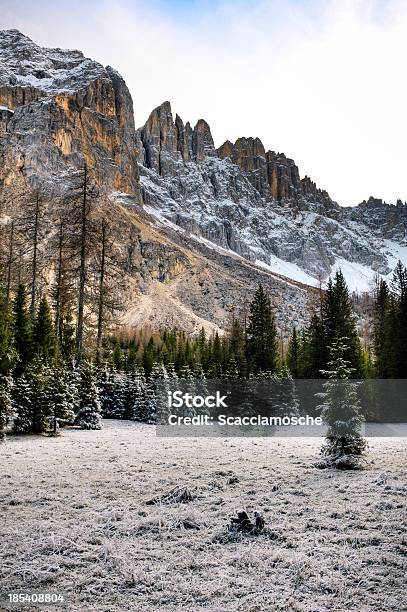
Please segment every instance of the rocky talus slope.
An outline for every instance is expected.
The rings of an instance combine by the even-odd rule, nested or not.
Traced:
[[[123,320],[132,325],[177,326],[193,332],[203,325],[208,329],[225,329],[232,313],[241,311],[259,281],[271,289],[281,329],[305,322],[316,296],[313,288],[340,265],[354,288],[365,289],[376,272],[388,276],[397,261],[407,253],[406,231],[407,223],[406,206],[400,203],[393,207],[373,198],[353,208],[342,208],[307,177],[301,179],[297,165],[283,154],[265,150],[259,138],[239,138],[233,145],[229,140],[216,150],[208,124],[201,118],[194,127],[173,114],[167,101],[153,111],[144,126],[135,130],[132,99],[123,78],[113,69],[84,57],[80,51],[42,48],[16,30],[0,31],[0,187],[1,219],[5,228],[34,188],[47,202],[50,228],[54,224],[60,196],[65,192],[70,174],[86,166],[101,195],[100,215],[108,218],[114,234],[115,243],[126,278],[120,298],[127,304]]]

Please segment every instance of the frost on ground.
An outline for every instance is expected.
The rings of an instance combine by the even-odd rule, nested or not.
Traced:
[[[127,422],[107,421],[102,431],[67,430],[58,438],[14,437],[1,447],[0,468],[2,476],[1,504],[0,592],[27,591],[68,592],[69,610],[78,611],[230,611],[399,611],[405,608],[407,458],[406,439],[370,439],[369,467],[363,472],[321,471],[311,467],[322,441],[315,439],[156,439],[154,428]],[[231,517],[239,510],[262,512],[268,528],[260,536],[226,532]],[[164,496],[176,487],[186,487],[192,498],[181,503]],[[151,499],[163,495],[163,503],[145,504]]]

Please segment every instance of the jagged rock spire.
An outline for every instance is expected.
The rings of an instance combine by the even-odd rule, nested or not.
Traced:
[[[309,197],[323,204],[332,204],[328,194],[318,189],[315,184],[307,177],[301,180],[298,168],[294,161],[283,154],[272,151],[265,151],[263,144],[259,138],[240,138],[233,144],[228,140],[216,150],[218,155],[221,159],[228,158],[242,169],[250,181],[263,197],[283,202],[300,204],[301,199]]]
[[[160,175],[165,176],[171,174],[180,163],[184,164],[192,161],[201,162],[208,156],[217,156],[209,126],[205,120],[199,119],[193,130],[189,122],[184,125],[182,120],[177,114],[174,122],[170,103],[166,101],[152,111],[145,125],[138,130],[139,160],[148,168],[156,170]]]

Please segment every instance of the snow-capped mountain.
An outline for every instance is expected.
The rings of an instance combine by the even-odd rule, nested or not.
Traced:
[[[309,316],[317,285],[340,266],[353,290],[367,290],[375,274],[390,275],[399,257],[407,264],[407,207],[399,202],[395,207],[373,199],[351,208],[340,207],[307,177],[301,178],[294,161],[279,153],[265,150],[259,138],[241,138],[233,144],[228,141],[216,150],[208,124],[202,119],[194,127],[173,116],[168,101],[153,111],[143,127],[135,130],[132,99],[123,78],[115,71],[83,56],[80,51],[41,48],[17,30],[0,31],[0,222],[7,223],[35,188],[47,200],[50,228],[55,221],[52,217],[53,206],[66,187],[67,177],[86,163],[93,182],[99,187],[102,202],[99,215],[108,210],[114,220],[115,241],[122,256],[122,267],[131,287],[123,291],[126,309],[122,320],[130,325],[175,326],[194,331],[203,325],[209,329],[225,329],[232,313],[241,310],[260,281],[271,290],[280,328],[287,329],[294,323],[301,325]]]

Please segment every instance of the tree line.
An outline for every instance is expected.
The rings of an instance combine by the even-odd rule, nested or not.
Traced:
[[[109,325],[121,307],[115,296],[118,283],[122,283],[125,265],[117,252],[109,224],[100,209],[100,195],[92,184],[85,165],[83,172],[73,174],[60,204],[52,208],[37,194],[30,194],[10,221],[2,226],[0,281],[0,436],[11,425],[16,432],[56,432],[59,427],[74,423],[89,429],[101,427],[101,416],[154,422],[156,408],[155,385],[158,379],[185,378],[207,379],[269,378],[323,378],[332,359],[331,348],[341,340],[344,352],[342,357],[354,378],[369,377],[406,378],[407,322],[407,272],[400,262],[397,266],[392,283],[380,280],[374,297],[372,346],[362,348],[351,296],[340,271],[329,281],[326,291],[321,291],[318,309],[313,313],[309,325],[300,330],[293,328],[287,351],[282,351],[272,304],[272,297],[261,284],[250,297],[249,313],[231,317],[226,334],[201,332],[192,338],[180,330],[164,330],[156,332],[141,330],[112,334]]]

